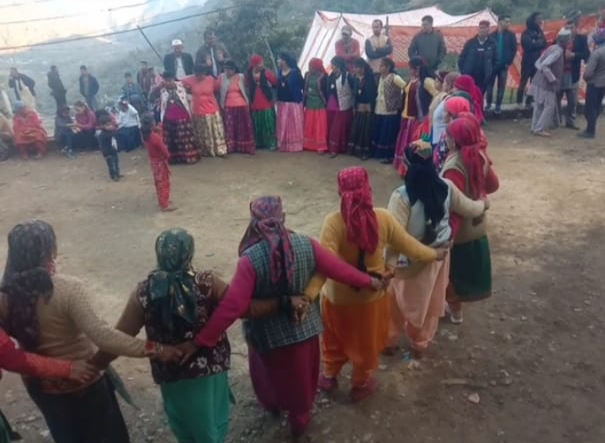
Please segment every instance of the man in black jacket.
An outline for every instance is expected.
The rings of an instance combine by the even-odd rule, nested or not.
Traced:
[[[90,74],[86,66],[82,65],[80,68],[81,74],[79,78],[79,86],[81,95],[84,97],[86,102],[91,110],[94,111],[97,109],[97,105],[96,96],[100,88],[97,80],[94,76]]]
[[[495,113],[501,115],[501,108],[505,91],[509,68],[513,62],[517,51],[517,43],[516,36],[513,32],[509,30],[511,20],[510,16],[504,15],[499,17],[498,29],[489,36],[496,43],[497,53],[495,67],[487,86],[486,103],[486,110],[490,112],[493,101],[493,89],[497,80],[497,91]]]
[[[49,72],[47,74],[48,85],[51,90],[51,94],[56,102],[57,112],[66,105],[66,90],[60,76],[57,66],[52,65]]]
[[[557,94],[557,104],[561,120],[563,117],[561,102],[564,95],[567,102],[567,106],[565,110],[565,126],[571,129],[578,130],[579,128],[575,122],[578,97],[578,91],[582,61],[587,62],[590,56],[590,52],[587,35],[577,33],[577,27],[578,23],[574,20],[568,20],[566,26],[572,33],[571,40],[568,47],[565,52],[565,58],[564,73],[562,79],[560,90]]]
[[[546,38],[541,28],[543,23],[542,17],[540,13],[534,11],[528,18],[526,22],[526,29],[521,36],[521,44],[523,52],[521,71],[521,79],[517,95],[517,102],[518,106],[522,105],[525,92],[528,82],[532,79],[536,72],[535,64],[548,45]],[[526,102],[527,106],[531,105],[531,96],[528,96]]]
[[[182,41],[176,38],[172,43],[173,52],[165,55],[163,62],[165,72],[170,72],[175,74],[177,80],[179,80],[186,76],[193,74],[193,70],[194,62],[191,54],[184,52],[184,46]]]
[[[9,73],[9,78],[8,85],[14,92],[16,101],[22,101],[22,95],[24,87],[28,88],[31,94],[34,98],[36,96],[35,89],[35,81],[28,76],[19,72],[17,68],[11,67]]]
[[[490,38],[489,34],[490,22],[483,19],[479,25],[479,31],[477,35],[471,39],[467,41],[459,57],[458,65],[461,73],[472,76],[480,90],[485,93],[490,79],[494,71],[497,55],[497,49],[496,42]]]

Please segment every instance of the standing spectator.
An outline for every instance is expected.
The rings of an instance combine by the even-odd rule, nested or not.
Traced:
[[[490,111],[493,101],[493,89],[497,80],[497,90],[495,112],[497,115],[501,114],[501,108],[505,92],[509,68],[512,64],[516,55],[517,49],[517,43],[516,36],[509,28],[511,23],[511,19],[509,15],[504,15],[499,18],[498,25],[498,29],[489,36],[496,44],[497,49],[495,66],[487,86],[486,103],[487,101],[486,110]]]
[[[205,43],[200,47],[196,53],[195,64],[199,65],[208,66],[211,70],[212,74],[216,79],[223,71],[223,66],[225,61],[230,58],[230,56],[225,46],[220,42],[218,42],[215,33],[211,30],[206,30],[204,34]]]
[[[128,72],[124,74],[125,79],[125,83],[122,89],[122,94],[123,96],[140,114],[145,112],[146,108],[146,98],[141,87],[138,83],[135,83],[131,73]]]
[[[564,56],[565,50],[571,39],[571,31],[565,28],[559,32],[557,39],[557,44],[550,46],[539,58],[536,62],[536,73],[532,82],[532,94],[535,100],[531,128],[531,133],[544,137],[548,137],[551,135],[549,131],[553,123],[556,110],[556,96],[561,84],[564,72]]]
[[[139,70],[137,73],[137,83],[140,87],[146,99],[148,97],[149,93],[154,85],[155,75],[152,74],[151,69],[146,61],[141,61]]]
[[[140,132],[140,124],[139,115],[136,109],[126,100],[122,99],[118,106],[119,113],[118,116],[118,128],[115,134],[119,150],[129,152],[140,147],[142,144]]]
[[[91,110],[95,111],[97,109],[97,105],[96,96],[99,90],[99,84],[97,80],[94,76],[90,74],[86,66],[82,65],[80,68],[81,76],[80,74],[79,80],[80,94],[84,97],[86,102]]]
[[[442,34],[439,30],[434,29],[433,25],[434,21],[432,16],[428,15],[422,18],[421,31],[413,38],[408,51],[408,55],[411,60],[414,57],[421,57],[426,63],[431,71],[436,71],[447,54],[447,50],[445,40]]]
[[[459,58],[458,64],[461,74],[472,76],[482,93],[485,93],[489,81],[495,69],[495,65],[497,60],[497,43],[489,37],[490,22],[486,20],[482,20],[479,24],[479,31],[476,36],[466,42]]]
[[[354,61],[361,56],[360,43],[352,37],[353,31],[351,27],[347,25],[344,25],[341,31],[342,38],[335,43],[335,48],[336,56],[340,57],[345,60],[349,72],[354,72]]]
[[[540,13],[534,12],[528,18],[526,22],[526,29],[521,36],[521,44],[523,52],[521,71],[521,78],[517,95],[517,106],[522,107],[525,90],[529,81],[532,80],[536,72],[535,64],[544,50],[547,48],[548,44],[544,34],[541,28],[543,23],[542,17]],[[532,104],[532,99],[529,94],[526,100],[527,108]]]
[[[587,122],[587,126],[585,131],[578,135],[585,138],[595,138],[596,134],[596,122],[601,111],[603,99],[605,98],[605,28],[601,27],[593,36],[593,40],[596,49],[591,54],[584,73],[584,79],[587,83],[585,109],[584,111]]]
[[[8,85],[14,92],[15,100],[23,102],[25,106],[31,109],[35,109],[36,102],[35,101],[35,81],[26,75],[19,72],[15,67],[10,68]]]
[[[571,31],[571,39],[565,52],[564,72],[560,89],[557,95],[557,102],[558,114],[562,120],[563,116],[561,103],[564,95],[567,102],[565,113],[565,126],[570,129],[578,130],[579,128],[575,122],[577,108],[578,92],[582,61],[587,62],[590,56],[590,51],[588,43],[588,36],[577,33],[577,20],[567,20],[566,28]]]
[[[51,90],[51,94],[56,102],[57,111],[66,105],[66,90],[60,76],[57,66],[54,65],[50,67],[50,71],[47,73],[48,85]]]
[[[379,19],[377,19],[372,22],[372,27],[373,35],[365,40],[365,51],[368,62],[372,69],[376,77],[377,83],[381,73],[380,71],[381,63],[382,58],[390,56],[393,51],[393,47],[388,35],[388,28],[384,30],[383,22]]]
[[[193,75],[193,69],[194,63],[191,54],[184,52],[184,46],[182,40],[176,38],[172,43],[173,52],[166,55],[165,56],[163,61],[165,72],[175,73],[177,81],[189,75]]]

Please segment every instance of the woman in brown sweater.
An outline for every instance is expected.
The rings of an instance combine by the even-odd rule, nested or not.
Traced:
[[[25,350],[49,357],[71,360],[88,360],[95,354],[96,347],[113,354],[142,358],[146,356],[164,361],[175,360],[180,356],[180,352],[174,348],[134,338],[113,329],[97,317],[89,303],[86,287],[81,280],[55,273],[55,262],[57,250],[55,233],[50,225],[42,221],[30,221],[15,226],[8,236],[8,255],[0,291],[0,322],[11,336],[16,338]],[[86,384],[77,381],[27,377],[23,379],[30,396],[40,409],[56,443],[129,443],[129,436],[111,382],[106,374],[100,372]]]

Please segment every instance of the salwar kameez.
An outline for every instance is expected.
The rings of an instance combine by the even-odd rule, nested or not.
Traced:
[[[170,205],[171,184],[170,179],[171,175],[170,170],[166,161],[150,161],[150,164],[154,181],[158,203],[161,209],[167,209]]]
[[[192,122],[197,139],[197,143],[200,147],[204,156],[221,157],[227,154],[227,145],[222,116],[218,110],[216,113],[208,115],[192,115]]]
[[[165,383],[160,386],[164,405],[164,410],[168,419],[169,426],[179,443],[223,443],[228,433],[230,415],[232,400],[227,371],[215,375],[190,379],[186,379],[170,383]]]
[[[248,346],[250,376],[255,393],[260,404],[265,410],[277,412],[282,411],[289,411],[288,420],[293,428],[306,428],[310,422],[312,409],[317,391],[320,368],[320,353],[319,338],[316,336],[304,342],[272,350],[262,353],[257,352],[252,346]]]

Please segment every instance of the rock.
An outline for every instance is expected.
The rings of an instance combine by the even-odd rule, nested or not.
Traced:
[[[380,371],[381,370],[385,370],[387,369],[387,365],[383,365],[383,364],[379,366]]]
[[[42,430],[44,431],[40,431],[40,436],[45,439],[48,439],[50,436],[50,431],[48,430]]]
[[[421,364],[416,360],[412,360],[408,365],[408,369],[417,370],[421,368]]]
[[[371,434],[365,434],[363,437],[363,442],[369,442],[373,439],[373,435]]]
[[[448,334],[448,340],[450,341],[454,341],[458,340],[458,335],[454,334],[450,334],[449,336]]]
[[[328,435],[332,430],[331,428],[327,428],[322,431],[322,435]]]
[[[526,321],[529,319],[525,316],[521,316],[521,321]]]
[[[480,397],[478,393],[472,393],[467,397],[468,401],[469,401],[474,404],[479,404],[480,402]]]

